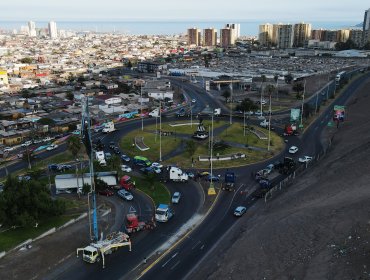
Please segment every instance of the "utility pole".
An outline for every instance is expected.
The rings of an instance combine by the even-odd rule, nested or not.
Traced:
[[[302,99],[301,112],[301,119],[300,126],[302,129],[303,125],[303,112],[304,104],[305,94],[306,82],[306,78],[304,81],[304,87]]]
[[[245,111],[243,111],[243,129],[244,127],[243,132],[243,136],[245,136],[246,129],[245,118]]]
[[[141,126],[142,132],[144,127],[143,120],[143,115],[141,114],[143,114],[142,110],[143,112],[142,101],[143,101],[142,98],[142,85],[141,83],[140,92],[140,100],[141,98],[140,105],[141,109],[140,110],[141,122]]]
[[[214,115],[212,112],[211,125],[211,145],[210,162],[210,169],[211,173],[210,171],[211,176],[210,181],[210,186],[213,186],[213,177],[212,179],[213,175],[213,119]]]
[[[230,90],[231,88],[231,93],[230,98],[231,96],[230,101],[230,126],[232,123],[232,114],[233,98],[233,85],[231,80],[231,85]],[[213,113],[212,116],[213,118]]]
[[[192,126],[192,105],[190,102],[190,107],[191,117],[190,115],[191,119],[191,128]]]
[[[269,115],[268,130],[268,151],[270,151],[270,147],[271,131],[271,99],[272,95],[270,92],[269,97]]]
[[[26,150],[28,162],[28,167],[30,171],[32,167],[31,166],[30,157],[30,153],[28,147],[28,145],[26,149]]]
[[[160,148],[159,160],[161,163],[162,159],[162,153],[161,138],[161,134],[162,136],[161,130],[162,126],[161,125],[161,102],[160,100],[159,106],[160,122],[159,134],[159,138],[160,142],[159,140]]]

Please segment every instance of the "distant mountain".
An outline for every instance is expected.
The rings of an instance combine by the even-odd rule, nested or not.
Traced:
[[[360,24],[357,24],[353,27],[363,27],[363,23],[358,23]]]

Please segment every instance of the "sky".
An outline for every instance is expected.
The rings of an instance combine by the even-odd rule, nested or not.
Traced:
[[[312,0],[308,1],[296,0],[259,0],[255,1],[245,0],[187,0],[183,1],[175,0],[139,0],[133,1],[125,0],[20,0],[3,1],[0,7],[0,21],[26,21],[30,20],[39,21],[108,21],[145,20],[168,21],[166,20],[187,21],[196,20],[201,21],[228,20],[272,22],[307,22],[314,21],[353,22],[362,23],[365,10],[370,8],[370,4],[363,0]]]

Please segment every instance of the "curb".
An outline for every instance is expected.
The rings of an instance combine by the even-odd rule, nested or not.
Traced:
[[[154,266],[166,256],[178,245],[190,235],[197,227],[201,225],[204,220],[209,214],[213,209],[220,195],[221,191],[219,191],[214,202],[212,204],[206,213],[193,228],[189,230],[186,234],[177,241],[160,256],[152,263],[146,268],[142,271],[136,279],[140,279],[142,277]]]

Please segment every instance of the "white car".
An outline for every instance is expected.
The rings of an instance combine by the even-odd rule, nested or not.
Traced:
[[[298,147],[294,146],[291,146],[289,149],[289,153],[292,154],[294,154],[298,152]]]
[[[306,163],[310,162],[313,158],[310,156],[303,156],[305,157],[301,157],[297,160],[301,163]]]
[[[3,151],[4,152],[9,152],[14,150],[16,148],[12,147],[5,147]]]
[[[154,166],[153,166],[149,168],[151,168],[151,170],[153,170],[156,174],[160,174],[162,172],[161,168]]]
[[[180,192],[175,192],[172,197],[172,203],[174,204],[178,204],[181,197],[181,196]]]
[[[133,200],[133,195],[129,192],[123,189],[121,191],[120,189],[117,193],[119,196],[125,200],[129,201]]]
[[[162,164],[155,162],[154,161],[151,165],[151,167],[161,168],[164,166]]]
[[[54,149],[58,148],[58,145],[54,144],[52,144],[46,148],[48,151],[54,150]]]
[[[268,122],[265,118],[260,124],[261,127],[266,128],[269,126],[269,120]]]
[[[192,99],[192,103],[196,103],[196,99]]]
[[[47,137],[43,139],[43,142],[48,142],[52,140],[51,137]]]
[[[246,207],[242,206],[238,206],[234,211],[234,216],[239,217],[241,217],[246,211],[247,210]]]
[[[126,165],[121,165],[121,170],[124,172],[131,172],[132,170],[132,168]]]
[[[26,142],[21,144],[22,147],[27,147],[31,145],[32,143],[32,141],[26,141]]]

